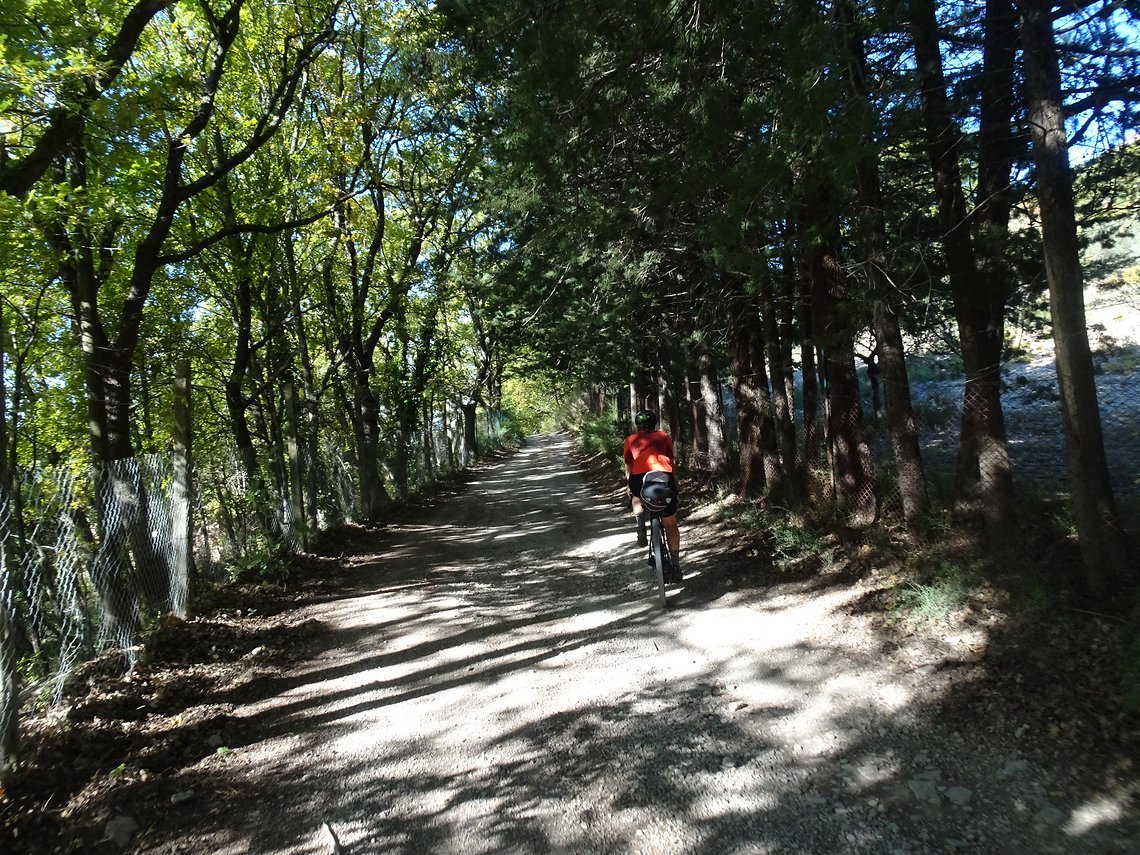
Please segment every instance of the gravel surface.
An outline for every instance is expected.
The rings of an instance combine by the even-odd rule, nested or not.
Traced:
[[[312,656],[286,677],[265,678],[257,702],[234,711],[244,730],[258,735],[226,756],[204,761],[220,783],[209,795],[188,793],[171,807],[168,827],[147,830],[142,851],[212,853],[470,853],[521,852],[721,853],[1134,852],[1140,836],[1128,793],[1112,771],[1127,766],[1119,757],[1073,757],[1041,750],[1043,737],[1015,719],[967,723],[934,712],[970,666],[971,635],[945,640],[939,653],[921,643],[891,648],[856,606],[865,589],[823,574],[777,584],[748,575],[756,561],[729,544],[708,513],[684,520],[686,584],[671,590],[667,610],[656,609],[649,572],[615,494],[601,497],[572,466],[568,437],[532,437],[519,453],[485,466],[467,488],[414,523],[393,526],[377,536],[373,554],[355,556],[362,584],[339,599],[307,607],[306,617],[324,627]]]

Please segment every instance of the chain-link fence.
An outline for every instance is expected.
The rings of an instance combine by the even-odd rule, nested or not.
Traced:
[[[1065,497],[1069,489],[1065,435],[1059,386],[1053,359],[1044,357],[1030,361],[1009,363],[1001,374],[1001,414],[1007,444],[988,451],[985,443],[978,446],[981,473],[1001,472],[1002,456],[1007,455],[1015,496]],[[1130,368],[1115,371],[1102,360],[1100,372],[1095,376],[1099,413],[1112,488],[1124,511],[1134,517],[1140,498],[1140,372]],[[914,407],[928,478],[950,482],[959,474],[965,381],[961,376],[947,371],[945,377],[911,382]]]
[[[284,455],[261,454],[250,466],[234,454],[196,461],[192,509],[188,485],[180,483],[178,455],[136,457],[107,464],[97,476],[82,477],[61,469],[23,473],[11,495],[0,491],[0,747],[10,748],[22,699],[35,695],[58,703],[67,677],[78,663],[111,650],[121,650],[124,668],[132,666],[146,628],[169,612],[184,613],[189,605],[193,581],[231,579],[249,566],[268,567],[275,555],[300,548],[307,537],[356,517],[360,504],[359,475],[352,455],[332,438],[322,437],[317,443],[297,450],[298,471],[290,471]],[[461,430],[441,428],[439,434],[410,436],[406,463],[411,491],[462,468],[470,461]]]
[[[189,580],[177,571],[171,462],[168,457],[148,456],[109,463],[94,479],[82,479],[63,469],[28,474],[16,495],[0,494],[0,554],[3,558],[2,584],[10,629],[0,641],[5,659],[24,675],[54,683],[53,695],[58,699],[64,677],[78,661],[113,646],[123,649],[127,663],[133,662],[140,631],[154,616],[186,607]]]

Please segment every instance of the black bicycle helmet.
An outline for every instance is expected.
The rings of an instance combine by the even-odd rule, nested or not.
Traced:
[[[648,410],[642,410],[637,412],[634,418],[635,425],[639,428],[646,427],[650,429],[654,429],[658,422],[658,417],[656,413]]]

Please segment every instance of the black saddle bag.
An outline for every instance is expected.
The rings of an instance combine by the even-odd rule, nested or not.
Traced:
[[[641,490],[641,499],[647,509],[664,516],[670,516],[676,511],[677,497],[675,490],[671,486],[669,473],[655,471],[644,474]]]

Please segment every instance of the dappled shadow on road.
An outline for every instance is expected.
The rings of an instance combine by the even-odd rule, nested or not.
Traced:
[[[718,553],[715,532],[687,553],[688,582],[663,613],[655,607],[648,572],[625,517],[597,505],[577,476],[566,472],[567,442],[556,439],[494,464],[449,503],[381,535],[377,552],[353,558],[359,573],[352,594],[312,611],[323,627],[309,659],[289,675],[254,678],[231,701],[255,695],[224,736],[232,754],[208,760],[184,773],[185,787],[200,795],[143,834],[144,852],[328,852],[332,834],[351,852],[758,852],[919,851],[1112,851],[1124,840],[1125,807],[1110,785],[1083,780],[1066,790],[1063,776],[1022,753],[1015,722],[995,722],[991,732],[960,731],[939,721],[944,701],[923,672],[898,671],[880,645],[816,631],[848,614],[858,597],[840,577],[775,578],[744,557]],[[997,820],[973,818],[980,805],[1001,805]],[[955,689],[968,693],[972,676],[964,670]],[[755,589],[757,577],[772,582],[767,593]]]

